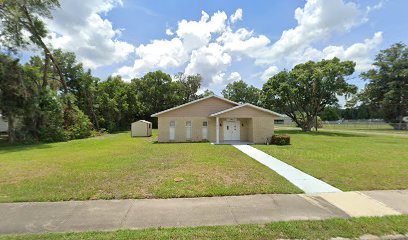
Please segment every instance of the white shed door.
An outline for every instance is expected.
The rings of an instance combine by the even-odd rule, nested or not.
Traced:
[[[169,140],[175,140],[175,121],[170,121],[169,132]]]
[[[240,121],[236,119],[229,119],[225,121],[224,122],[224,140],[227,141],[239,141],[240,139]]]

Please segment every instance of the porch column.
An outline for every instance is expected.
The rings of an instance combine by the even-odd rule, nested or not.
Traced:
[[[219,144],[219,117],[216,117],[216,144]]]

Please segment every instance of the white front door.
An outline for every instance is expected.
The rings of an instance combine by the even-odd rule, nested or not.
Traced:
[[[236,119],[228,119],[223,122],[224,127],[224,140],[227,141],[239,141],[240,139],[240,121]]]

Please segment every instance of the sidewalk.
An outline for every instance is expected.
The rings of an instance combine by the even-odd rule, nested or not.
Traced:
[[[327,193],[340,192],[342,191],[306,173],[301,171],[298,169],[267,154],[260,150],[248,145],[232,145],[236,148],[245,154],[252,158],[271,169],[299,188],[306,193]]]
[[[160,227],[172,227],[218,225],[248,224],[253,223],[258,224],[276,221],[299,220],[311,220],[333,218],[341,218],[367,216],[376,216],[408,214],[408,190],[394,191],[349,192],[345,192],[318,194],[274,194],[239,196],[199,198],[123,200],[72,201],[64,202],[22,203],[8,203],[0,204],[0,234],[19,233],[90,231]]]

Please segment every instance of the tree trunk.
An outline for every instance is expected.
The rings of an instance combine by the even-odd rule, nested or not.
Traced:
[[[15,120],[14,115],[10,113],[9,115],[8,113],[8,142],[11,144],[15,143],[16,139],[15,128]]]
[[[407,130],[408,126],[408,123],[402,122],[398,122],[400,123],[396,123],[390,124],[393,126],[394,130]]]

